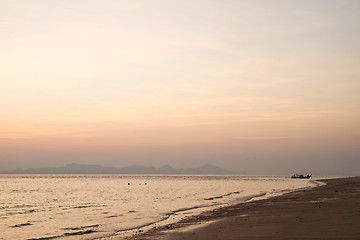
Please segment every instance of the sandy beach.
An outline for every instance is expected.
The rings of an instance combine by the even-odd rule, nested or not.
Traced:
[[[359,239],[360,233],[360,177],[353,177],[349,178],[322,180],[326,185],[314,188],[302,190],[264,200],[255,201],[221,208],[195,216],[190,216],[177,223],[166,226],[159,227],[133,237],[130,239],[164,239],[169,240],[192,239],[196,240],[227,239],[265,239],[269,240],[274,239]]]

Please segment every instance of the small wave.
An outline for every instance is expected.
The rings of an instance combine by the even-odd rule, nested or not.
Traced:
[[[231,192],[223,195],[207,198],[203,199],[206,200],[210,200],[221,199],[221,198],[229,196],[235,194],[240,194],[240,191],[235,191],[237,192]]]
[[[223,196],[219,196],[215,197],[206,198],[203,200],[211,200],[223,198]]]
[[[19,228],[25,226],[34,225],[30,223],[21,223],[23,224],[12,225],[14,226],[10,226],[8,227],[15,228]]]
[[[48,240],[52,239],[61,238],[65,237],[70,236],[82,235],[89,234],[97,232],[98,231],[92,230],[84,230],[86,231],[69,232],[65,233],[61,235],[57,235],[48,237],[32,238],[26,240]]]
[[[70,228],[61,228],[61,230],[82,230],[88,228],[100,227],[99,226],[99,224],[94,224],[96,225],[91,225],[78,227]]]
[[[98,232],[94,230],[84,230],[86,231],[82,231],[74,232],[64,233],[64,236],[79,235],[83,235]]]
[[[35,212],[35,210],[33,209],[25,211],[23,211],[19,212],[21,211],[15,212],[8,212],[7,215],[13,215],[22,214],[26,214]]]
[[[60,236],[52,236],[48,237],[36,238],[25,239],[28,240],[48,240],[62,237]]]
[[[89,208],[101,207],[99,208],[106,207],[108,206],[106,205],[101,205],[91,204],[85,205],[87,204],[81,204],[83,205],[72,206],[59,206],[59,208],[61,207],[61,210],[78,209]]]
[[[85,208],[94,207],[91,205],[82,205],[73,207],[74,208]]]
[[[245,201],[249,201],[255,198],[264,196],[268,193],[264,192],[262,192],[262,193],[251,195],[240,198],[238,198],[238,200]]]
[[[14,208],[27,208],[38,207],[35,205],[21,204],[22,205],[8,206],[4,206],[0,207],[0,210]]]

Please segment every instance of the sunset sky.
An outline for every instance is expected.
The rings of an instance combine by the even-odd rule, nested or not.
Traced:
[[[295,172],[326,174],[360,175],[360,0],[271,1],[201,0],[196,1],[176,0],[0,0],[0,170],[34,167],[53,167],[71,163],[87,163],[118,167],[136,164],[159,167],[167,163],[175,167],[195,167],[208,163],[234,171],[258,174],[291,174]]]

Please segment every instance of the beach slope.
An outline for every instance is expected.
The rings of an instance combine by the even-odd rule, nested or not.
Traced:
[[[327,185],[309,189],[294,192],[269,199],[256,201],[222,208],[196,216],[191,216],[178,223],[154,229],[146,233],[134,237],[134,239],[157,239],[176,240],[185,239],[198,240],[225,239],[234,240],[247,239],[256,240],[265,239],[269,240],[276,239],[359,239],[360,233],[360,177],[347,178],[323,180]]]

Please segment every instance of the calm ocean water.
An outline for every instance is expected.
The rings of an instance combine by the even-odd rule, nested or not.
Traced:
[[[300,188],[316,186],[315,182],[308,180],[294,180],[287,177],[261,176],[135,176],[113,175],[0,175],[0,239],[94,239],[111,236],[121,236],[131,233],[131,230],[167,219],[166,221],[175,221],[187,214],[193,214],[213,207],[245,201],[252,199],[269,197]]]

